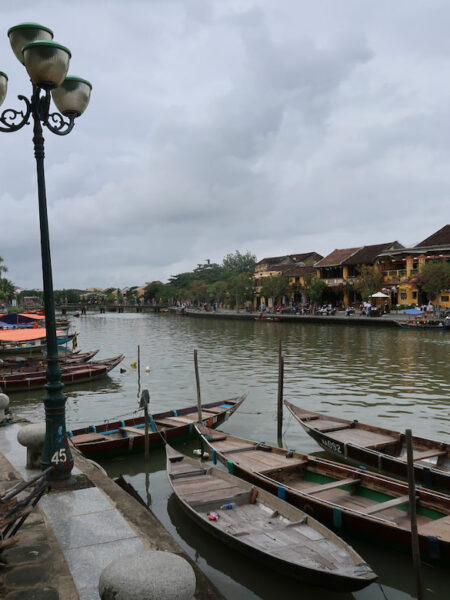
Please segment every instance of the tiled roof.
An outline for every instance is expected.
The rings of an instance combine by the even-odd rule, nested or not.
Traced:
[[[302,276],[306,275],[310,273],[315,273],[316,270],[314,266],[293,266],[286,270],[284,274],[287,276]]]
[[[426,239],[415,246],[417,248],[422,247],[426,247],[444,245],[450,245],[450,224],[447,224],[439,230],[431,235]]]
[[[315,267],[320,267],[336,266],[341,265],[354,254],[358,251],[362,249],[362,247],[355,247],[357,248],[340,249],[336,249],[327,256],[322,259],[315,264]]]
[[[287,260],[293,263],[297,263],[302,261],[314,254],[318,254],[315,252],[307,252],[303,253],[292,254],[274,257],[267,257],[260,260],[256,264],[260,265],[262,264],[275,265]]]
[[[353,265],[372,264],[375,260],[379,253],[388,249],[402,247],[398,242],[390,242],[386,243],[366,246],[363,247],[350,257],[346,260],[342,263],[348,265]]]

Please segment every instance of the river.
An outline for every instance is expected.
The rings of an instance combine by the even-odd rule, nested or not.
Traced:
[[[400,330],[395,328],[361,327],[315,323],[284,323],[193,318],[164,314],[92,314],[72,319],[82,351],[100,349],[98,359],[124,353],[126,357],[121,366],[127,370],[122,374],[118,366],[106,380],[66,388],[68,430],[128,415],[138,407],[138,372],[129,365],[136,360],[139,345],[141,360],[140,387],[149,389],[151,411],[156,412],[195,404],[196,396],[193,351],[198,350],[202,400],[206,402],[228,398],[249,391],[249,396],[239,411],[226,423],[225,430],[236,435],[276,444],[276,416],[278,353],[280,339],[285,357],[284,398],[306,408],[399,430],[411,428],[414,434],[448,442],[450,435],[450,367],[449,362],[450,336],[446,332]],[[351,599],[360,600],[403,600],[415,597],[413,568],[409,556],[346,537],[379,575],[379,582],[353,594],[337,594],[288,581],[224,547],[195,526],[181,510],[172,495],[166,478],[164,453],[158,450],[153,453],[149,465],[140,457],[116,459],[103,464],[111,476],[124,475],[151,505],[153,511],[227,598],[235,600],[294,598],[325,600]],[[423,565],[423,577],[427,599],[444,600],[450,597],[450,578],[445,570]],[[318,446],[286,412],[283,427],[284,446],[303,452],[318,452]],[[34,421],[43,419],[42,393],[11,395],[11,405],[16,412]],[[182,449],[190,455],[196,445],[193,441]]]

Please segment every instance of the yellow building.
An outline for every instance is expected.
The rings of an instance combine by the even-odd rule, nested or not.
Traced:
[[[428,300],[427,296],[418,288],[416,277],[422,267],[427,261],[436,260],[450,261],[450,224],[442,228],[412,248],[404,248],[384,251],[379,254],[377,261],[384,275],[385,286],[390,289],[396,304],[403,305],[409,305],[414,304],[419,305],[426,304]],[[441,293],[436,301],[442,307],[450,308],[450,280],[449,288]]]
[[[297,302],[296,297],[300,292],[299,284],[303,284],[303,278],[304,272],[297,272],[297,269],[312,268],[315,263],[323,257],[315,252],[309,252],[273,257],[268,257],[264,258],[257,263],[255,267],[254,278],[254,297],[253,306],[256,311],[264,302],[270,308],[272,305],[272,299],[261,296],[261,288],[263,279],[267,277],[276,277],[282,275],[286,276],[289,280],[289,285],[291,289],[288,296],[287,295],[284,302]]]
[[[316,263],[317,276],[325,281],[327,285],[323,299],[325,303],[330,303],[336,306],[343,305],[346,307],[361,301],[359,294],[353,288],[354,283],[359,279],[359,269],[363,266],[373,266],[380,252],[392,249],[392,250],[403,247],[397,241],[387,243],[343,249],[337,249]]]

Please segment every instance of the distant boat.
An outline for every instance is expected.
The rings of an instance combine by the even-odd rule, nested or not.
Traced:
[[[235,550],[284,575],[315,585],[339,591],[352,592],[363,588],[375,581],[377,576],[359,555],[344,541],[309,515],[273,495],[215,467],[204,466],[198,461],[181,454],[166,444],[167,466],[168,479],[177,498],[186,514],[204,530]]]
[[[61,365],[61,382],[65,385],[77,384],[95,380],[106,375],[126,357],[123,354],[118,356],[93,363],[74,364],[66,366]],[[6,393],[21,392],[43,388],[47,382],[46,371],[36,371],[33,372],[3,375],[0,376],[0,390]]]
[[[26,354],[36,352],[42,352],[46,345],[46,329],[39,327],[28,329],[10,329],[0,330],[0,354]],[[75,334],[68,334],[62,329],[57,329],[57,345],[63,345],[71,341]]]
[[[39,356],[29,356],[25,357],[21,356],[7,357],[0,359],[0,372],[16,370],[21,370],[23,373],[27,368],[31,371],[35,370],[39,366],[46,368],[46,355]],[[90,352],[80,353],[73,353],[61,354],[58,358],[60,364],[66,365],[83,363],[91,360],[99,351],[98,349]]]
[[[397,321],[398,325],[403,329],[416,330],[431,330],[446,331],[450,331],[450,322],[446,324],[445,320],[440,319],[422,318],[417,318],[413,320],[406,322]]]
[[[71,441],[75,447],[87,457],[95,460],[111,458],[117,456],[144,452],[145,442],[145,421],[144,416],[138,416],[129,419],[99,424],[73,430],[68,432]],[[167,440],[177,440],[182,441],[195,437],[194,423],[198,420],[197,404],[176,410],[169,410],[152,415],[149,419],[149,440],[150,448],[162,446],[163,442],[159,430],[164,431]],[[211,427],[216,427],[225,421],[236,411],[248,395],[244,394],[237,397],[205,404],[202,405],[202,422]]]
[[[407,479],[406,447],[404,434],[399,432],[315,412],[300,408],[285,400],[285,405],[310,436],[325,450],[352,464],[365,465],[380,472]],[[427,487],[431,487],[450,494],[450,444],[413,436],[412,439],[415,476],[416,481]]]

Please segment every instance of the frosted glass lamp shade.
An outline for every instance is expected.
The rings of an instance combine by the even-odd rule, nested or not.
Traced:
[[[7,92],[7,87],[8,79],[7,75],[3,72],[0,71],[0,107],[5,99]]]
[[[24,63],[32,82],[45,90],[52,89],[60,85],[64,80],[68,71],[71,54],[67,48],[61,45],[51,41],[35,41],[25,45],[23,49]]]
[[[92,86],[87,80],[73,76],[68,76],[60,86],[52,90],[52,97],[55,104],[59,111],[64,115],[70,117],[79,117],[85,110],[89,103]]]
[[[33,41],[42,40],[46,40],[48,41],[53,39],[53,32],[48,28],[35,23],[23,23],[12,27],[8,30],[8,34],[13,52],[21,63],[24,64],[24,60],[22,50],[25,45]]]

